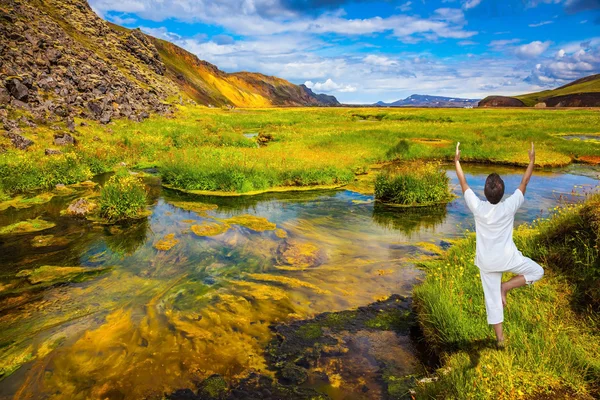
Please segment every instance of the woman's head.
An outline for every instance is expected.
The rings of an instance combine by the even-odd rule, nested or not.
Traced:
[[[504,183],[501,177],[496,173],[491,173],[487,178],[485,183],[484,192],[486,199],[492,204],[498,204],[504,195],[505,187]]]

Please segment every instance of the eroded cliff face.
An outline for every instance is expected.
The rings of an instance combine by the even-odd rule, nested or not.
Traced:
[[[14,129],[16,122],[11,120],[8,109],[22,109],[28,111],[36,123],[44,123],[59,120],[71,121],[75,115],[108,123],[113,119],[123,117],[135,120],[141,120],[153,112],[164,113],[169,111],[169,106],[164,102],[169,95],[174,95],[178,92],[164,75],[166,69],[156,49],[145,35],[139,31],[117,32],[95,14],[85,0],[5,0],[0,9],[0,104],[5,109],[0,116],[6,130]]]
[[[4,0],[0,6],[0,121],[5,131],[12,132],[21,125],[42,124],[64,121],[70,127],[75,116],[107,123],[116,118],[127,118],[140,121],[153,113],[168,113],[172,110],[167,100],[181,102],[187,99],[205,105],[224,105],[261,107],[279,105],[295,106],[324,104],[317,97],[283,79],[252,73],[228,74],[175,45],[146,35],[139,30],[131,30],[111,24],[98,17],[84,0]]]

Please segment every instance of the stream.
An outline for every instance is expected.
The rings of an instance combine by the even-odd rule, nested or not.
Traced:
[[[217,373],[229,380],[245,376],[250,370],[270,373],[263,351],[273,335],[269,325],[309,318],[326,311],[339,311],[366,305],[394,294],[408,295],[423,274],[413,264],[420,255],[429,254],[428,245],[449,246],[449,240],[463,237],[465,229],[474,229],[474,223],[461,197],[444,207],[413,209],[389,208],[373,202],[373,197],[345,190],[276,193],[235,197],[193,196],[161,188],[157,178],[146,178],[152,204],[150,217],[128,225],[104,226],[60,215],[72,200],[85,194],[85,188],[69,195],[53,197],[50,202],[19,210],[12,208],[0,212],[0,227],[36,217],[56,223],[56,227],[33,233],[0,236],[0,364],[9,371],[0,377],[0,398],[113,399],[159,398],[175,389],[193,387],[198,380]],[[544,215],[560,202],[578,201],[597,186],[598,172],[590,167],[576,165],[558,170],[535,172],[525,196],[526,202],[516,215],[516,224],[526,223]],[[524,168],[463,165],[469,184],[480,197],[487,174],[494,171],[502,174],[509,195],[518,187]],[[319,388],[334,398],[377,398],[377,384],[367,382],[368,392],[337,386]],[[44,266],[83,267],[86,271],[73,275],[34,278],[22,272]],[[419,362],[411,340],[399,340],[400,356],[407,375],[419,370]],[[447,172],[457,196],[459,188],[453,169]],[[221,233],[213,236],[199,234],[218,225]],[[192,202],[205,204],[194,208]]]

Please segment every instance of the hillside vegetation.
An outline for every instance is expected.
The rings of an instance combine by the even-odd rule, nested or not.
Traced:
[[[600,106],[600,74],[596,74],[576,80],[568,84],[555,89],[509,97],[501,96],[488,96],[479,103],[479,107],[517,107],[522,106],[535,107],[596,107]]]

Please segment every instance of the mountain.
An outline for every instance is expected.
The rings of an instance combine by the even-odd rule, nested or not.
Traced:
[[[380,101],[374,104],[375,106],[390,107],[445,107],[449,108],[456,107],[458,108],[463,107],[472,107],[477,105],[479,99],[468,99],[452,97],[448,97],[425,95],[414,94],[406,98],[391,103],[387,103]]]
[[[555,89],[515,96],[514,97],[498,96],[489,96],[483,99],[479,104],[480,107],[584,107],[600,107],[600,74],[596,74],[576,80],[570,83]]]
[[[310,96],[315,98],[321,103],[325,105],[330,105],[334,106],[336,105],[340,105],[339,101],[333,96],[332,95],[322,94],[315,94],[311,89],[307,87],[303,84],[298,85]]]
[[[0,6],[0,120],[8,132],[18,128],[21,110],[27,111],[29,122],[43,123],[63,121],[72,126],[74,116],[94,119],[106,123],[115,118],[145,119],[151,113],[170,113],[174,102],[194,101],[202,105],[251,107],[286,106],[315,106],[332,104],[331,99],[322,97],[280,78],[249,72],[227,73],[171,43],[146,35],[138,29],[131,30],[104,21],[95,14],[85,0],[3,0]]]

